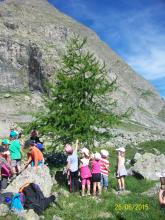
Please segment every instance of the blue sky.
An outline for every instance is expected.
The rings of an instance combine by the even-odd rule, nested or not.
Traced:
[[[151,82],[157,89],[160,93],[162,97],[165,97],[165,0],[94,0],[49,0],[49,2],[55,6],[59,10],[72,17],[76,20],[92,29],[98,34],[100,38],[104,41],[118,54],[138,73]]]

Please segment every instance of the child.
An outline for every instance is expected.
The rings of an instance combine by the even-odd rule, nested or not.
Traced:
[[[38,133],[36,129],[33,129],[30,134],[30,140],[36,142],[34,143],[39,143],[40,141],[38,135]]]
[[[77,192],[79,189],[79,185],[78,168],[78,158],[77,153],[78,143],[78,139],[76,142],[76,146],[74,151],[73,148],[71,145],[67,144],[66,144],[64,149],[66,154],[68,155],[67,160],[67,170],[69,174],[70,180],[70,192]]]
[[[5,139],[3,140],[2,141],[2,145],[3,151],[2,156],[4,157],[8,164],[10,164],[11,163],[10,158],[10,154],[8,146],[9,148],[9,142],[10,144],[9,140]]]
[[[97,195],[96,194],[96,190],[97,188],[100,195],[101,193],[101,184],[100,186],[101,177],[100,162],[101,157],[100,153],[95,153],[94,156],[94,160],[91,161],[92,170],[92,174],[93,190],[93,196]]]
[[[11,131],[10,134],[10,139],[11,141],[9,147],[10,156],[11,160],[11,164],[13,171],[14,175],[15,174],[20,172],[21,156],[21,146],[19,140],[17,140],[17,133],[15,131]]]
[[[1,146],[0,149],[0,171],[1,177],[0,186],[0,190],[2,190],[6,188],[7,187],[8,177],[10,177],[11,173],[12,173],[12,169],[5,159],[3,157],[4,150]]]
[[[100,162],[101,176],[101,187],[105,189],[106,191],[108,188],[108,177],[109,167],[109,163],[108,158],[107,160],[109,154],[107,150],[101,150],[101,158]]]
[[[80,167],[79,165],[80,171],[81,180],[82,188],[82,196],[85,196],[85,187],[87,183],[87,195],[90,195],[90,183],[91,173],[89,167],[89,150],[87,148],[83,148],[82,150],[81,148],[81,152],[82,158],[80,160]]]
[[[27,166],[30,162],[31,164],[31,166],[37,168],[39,166],[43,165],[44,161],[43,155],[41,151],[37,148],[34,142],[35,141],[31,141],[29,145],[28,159]]]
[[[165,190],[161,188],[160,187],[159,194],[159,203],[165,214]]]
[[[127,176],[127,172],[124,163],[125,165],[125,148],[123,147],[121,147],[115,150],[119,151],[118,152],[117,166],[116,167],[117,169],[116,176],[118,180],[118,187],[119,191],[124,191],[125,189],[125,176]]]

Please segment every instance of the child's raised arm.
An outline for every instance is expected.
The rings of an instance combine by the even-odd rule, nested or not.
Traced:
[[[76,152],[79,148],[79,140],[78,139],[76,141],[75,150]]]

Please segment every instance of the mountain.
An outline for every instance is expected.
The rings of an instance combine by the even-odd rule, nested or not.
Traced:
[[[131,122],[140,124],[151,129],[161,130],[165,128],[165,102],[151,84],[139,75],[103,42],[99,38],[93,31],[60,12],[45,0],[5,0],[0,2],[0,93],[1,97],[0,114],[0,119],[6,124],[12,120],[18,122],[31,120],[31,113],[38,110],[42,105],[42,95],[44,91],[44,82],[50,80],[52,76],[56,71],[59,66],[59,59],[64,51],[67,40],[76,33],[83,37],[87,37],[88,41],[88,49],[95,54],[100,61],[105,61],[109,71],[110,78],[117,76],[118,89],[113,95],[118,101],[118,111],[124,111],[130,107],[134,109],[134,111],[130,118]]]

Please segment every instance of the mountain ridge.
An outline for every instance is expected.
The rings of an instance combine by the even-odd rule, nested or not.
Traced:
[[[112,95],[118,102],[118,110],[121,111],[128,109],[130,107],[134,109],[133,114],[130,119],[151,128],[160,130],[165,128],[165,124],[159,112],[163,112],[165,108],[165,102],[151,84],[146,80],[135,72],[131,67],[100,39],[93,31],[77,22],[68,16],[64,15],[51,5],[45,0],[4,0],[0,5],[0,74],[0,93],[18,93],[6,99],[1,95],[2,106],[0,108],[0,113],[8,115],[17,114],[29,114],[28,105],[30,106],[32,112],[37,110],[42,103],[41,99],[43,90],[43,85],[45,80],[49,80],[59,67],[60,56],[64,52],[66,43],[71,36],[78,34],[82,37],[87,37],[88,41],[87,48],[96,55],[99,60],[106,63],[111,78],[117,76],[118,90]],[[13,97],[17,100],[18,106],[11,108],[14,104]],[[39,100],[35,107],[36,96]],[[11,105],[10,109],[7,109],[7,103]],[[21,101],[19,103],[19,97]]]

